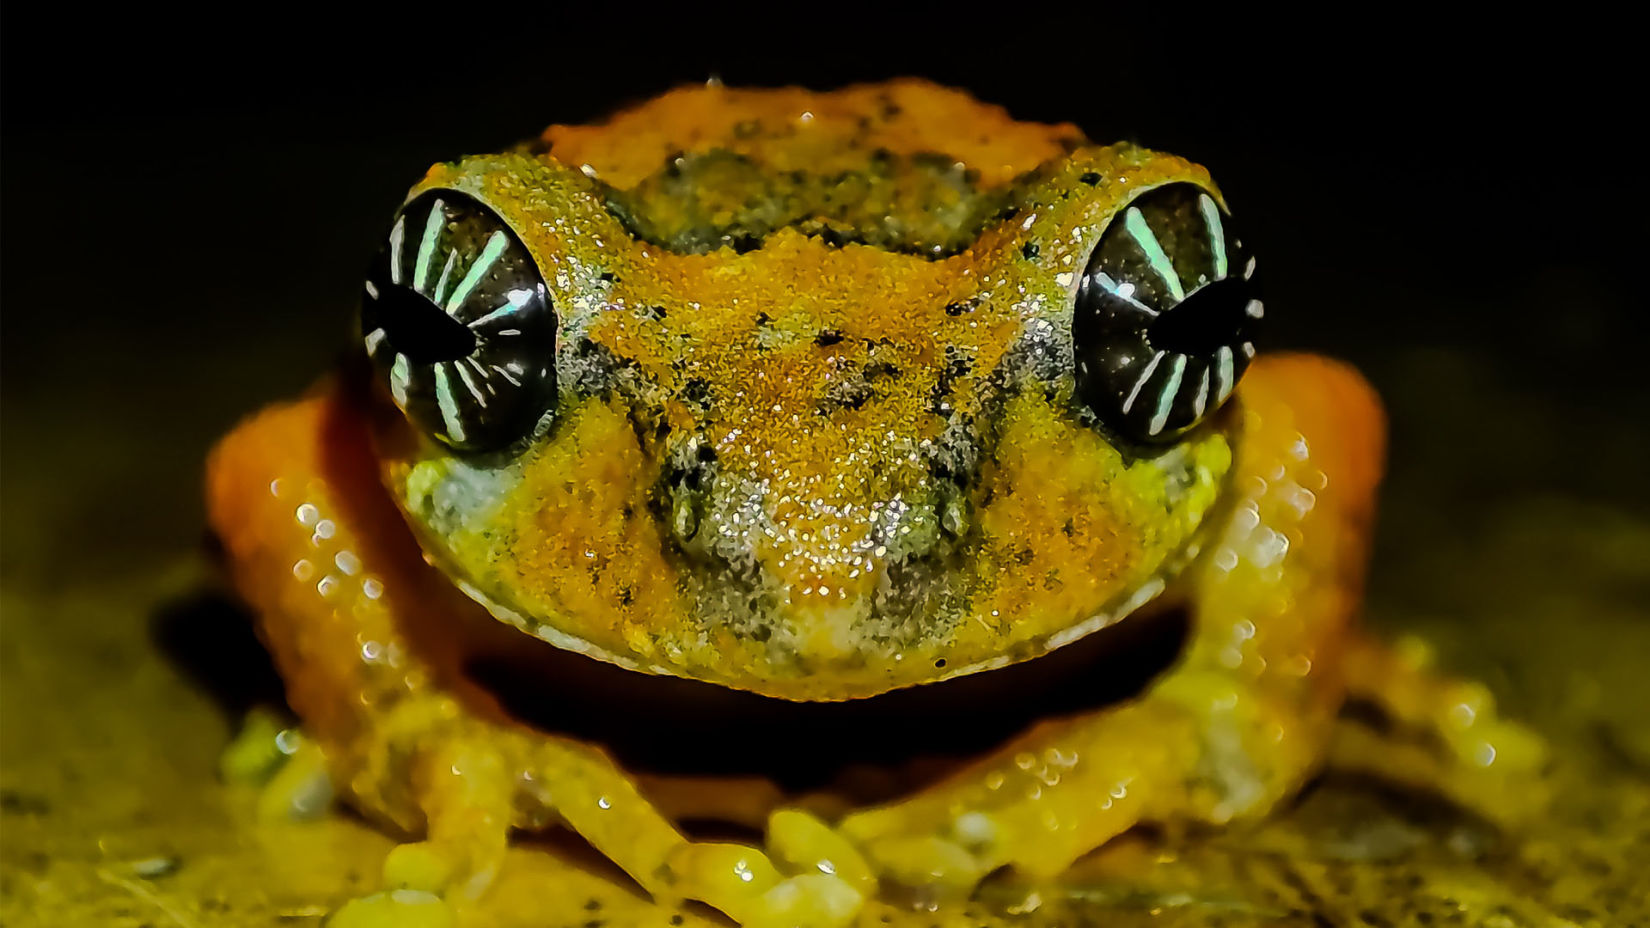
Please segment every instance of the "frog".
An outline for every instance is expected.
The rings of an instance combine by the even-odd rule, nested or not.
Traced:
[[[432,166],[394,213],[362,288],[356,351],[304,397],[253,414],[216,445],[207,465],[208,518],[311,744],[343,800],[402,841],[386,857],[374,906],[461,906],[495,881],[512,834],[570,829],[664,909],[699,902],[746,926],[847,925],[885,899],[964,900],[1001,870],[1045,882],[1136,826],[1217,828],[1267,816],[1331,765],[1437,793],[1499,822],[1523,815],[1544,756],[1541,740],[1497,711],[1487,687],[1438,672],[1422,647],[1382,642],[1358,618],[1385,445],[1384,413],[1372,388],[1347,364],[1312,354],[1258,351],[1267,313],[1256,258],[1203,166],[1131,143],[1096,144],[1074,125],[1025,122],[960,90],[904,79],[839,89],[682,87],[587,125],[554,125],[530,143]],[[1179,637],[1131,690],[1037,716],[971,745],[934,773],[876,792],[784,789],[760,770],[716,771],[717,759],[811,738],[786,712],[847,713],[853,737],[893,723],[897,699],[923,696],[906,729],[962,731],[1045,676],[1107,694],[1131,666],[1129,631],[1175,623]],[[666,752],[702,762],[688,774],[642,770],[609,743],[650,720]],[[516,686],[574,708],[538,721],[478,665],[514,661]],[[663,694],[618,723],[601,712],[653,688]],[[716,840],[687,826],[705,820],[746,828],[745,840]],[[371,924],[360,899],[339,911],[336,924]],[[715,734],[741,705],[760,721]]]

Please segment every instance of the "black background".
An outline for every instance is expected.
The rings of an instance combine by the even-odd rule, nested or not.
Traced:
[[[684,82],[835,85],[910,73],[961,86],[1028,119],[1078,122],[1095,140],[1132,139],[1209,165],[1262,259],[1274,345],[1313,348],[1355,360],[1397,404],[1397,475],[1404,473],[1404,412],[1451,400],[1454,366],[1469,365],[1491,389],[1451,416],[1505,420],[1509,409],[1540,403],[1547,460],[1568,461],[1644,421],[1646,345],[1638,287],[1650,218],[1642,194],[1643,60],[1624,24],[1578,7],[1448,22],[1442,9],[1333,9],[1260,17],[1090,4],[865,9],[825,3],[655,8],[593,3],[561,8],[473,2],[426,10],[254,4],[97,11],[78,4],[6,4],[3,25],[3,420],[7,497],[41,472],[79,487],[39,546],[73,544],[79,530],[105,532],[111,508],[131,515],[127,546],[187,542],[198,530],[198,464],[211,438],[260,401],[296,391],[328,367],[344,343],[360,275],[392,208],[430,162],[505,146],[554,122],[579,122]],[[1492,494],[1584,485],[1598,472],[1525,466],[1465,489]],[[1519,435],[1487,435],[1462,422],[1461,455]],[[1407,440],[1452,441],[1449,422]],[[96,449],[125,449],[118,463]]]

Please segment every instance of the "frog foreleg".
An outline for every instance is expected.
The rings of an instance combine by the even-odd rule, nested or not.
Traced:
[[[1546,743],[1531,730],[1499,715],[1492,692],[1480,682],[1444,676],[1435,670],[1431,648],[1416,638],[1404,638],[1390,644],[1360,635],[1353,638],[1348,649],[1345,673],[1349,696],[1375,708],[1387,726],[1379,729],[1367,722],[1344,718],[1337,727],[1327,762],[1335,768],[1360,772],[1415,789],[1434,792],[1492,821],[1510,825],[1545,806],[1546,783],[1539,774],[1547,759]]]
[[[1382,419],[1375,398],[1355,373],[1337,364],[1308,356],[1257,360],[1242,388],[1243,427],[1236,456],[1235,503],[1224,526],[1184,579],[1193,629],[1177,666],[1132,702],[1037,727],[982,762],[912,798],[848,816],[840,827],[886,869],[958,871],[958,886],[1005,864],[1040,877],[1056,875],[1076,858],[1140,822],[1197,821],[1216,823],[1262,814],[1299,787],[1320,762],[1343,691],[1341,665],[1346,633],[1358,603],[1381,451]]]
[[[855,914],[865,895],[841,878],[820,872],[784,876],[757,848],[690,842],[644,797],[631,779],[599,749],[513,723],[464,673],[462,641],[515,632],[476,614],[477,608],[423,563],[412,540],[374,530],[398,519],[377,485],[364,425],[342,389],[331,383],[305,400],[266,411],[233,432],[215,451],[209,469],[211,516],[230,555],[238,588],[263,618],[261,634],[288,685],[288,698],[325,754],[339,788],[366,814],[419,841],[397,847],[385,861],[385,881],[392,888],[471,895],[484,889],[501,862],[508,832],[564,822],[664,903],[693,899],[708,903],[747,925],[838,925]]]

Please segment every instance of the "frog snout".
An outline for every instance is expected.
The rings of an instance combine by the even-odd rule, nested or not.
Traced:
[[[966,540],[975,522],[966,482],[947,469],[905,454],[880,456],[857,467],[838,469],[758,471],[725,460],[708,445],[696,442],[673,453],[661,481],[660,516],[680,553],[745,585],[781,590],[793,605],[852,600],[887,588],[905,568],[946,557]]]

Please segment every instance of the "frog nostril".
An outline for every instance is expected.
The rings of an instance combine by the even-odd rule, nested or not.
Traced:
[[[677,493],[673,499],[671,522],[671,528],[676,537],[684,543],[692,540],[698,533],[700,521],[699,508],[693,495],[686,493]]]
[[[714,448],[708,444],[692,439],[673,450],[661,474],[658,486],[658,507],[656,511],[683,552],[706,554],[710,533],[706,524],[718,468],[718,457]]]
[[[940,506],[940,524],[943,531],[951,538],[961,538],[967,534],[971,520],[966,499],[959,493],[947,495]]]

